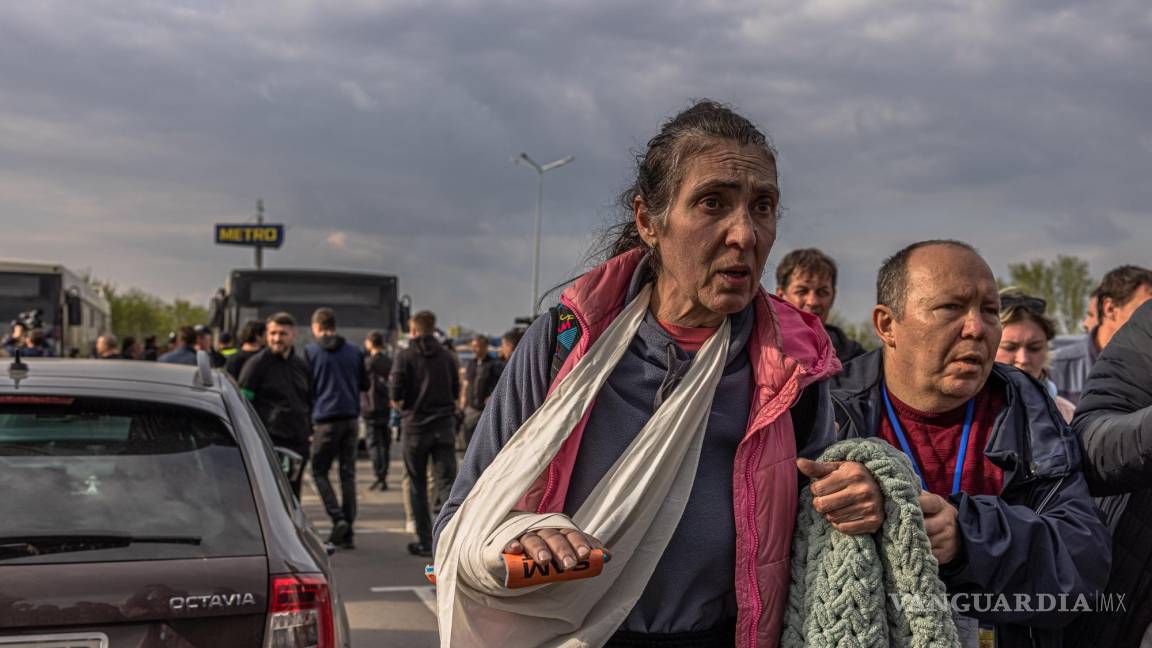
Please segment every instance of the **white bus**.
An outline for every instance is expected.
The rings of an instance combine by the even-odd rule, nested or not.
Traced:
[[[4,328],[4,338],[10,333],[12,323],[32,317],[35,311],[39,311],[43,329],[56,356],[89,356],[93,351],[97,336],[112,331],[110,306],[107,300],[92,286],[80,276],[61,265],[0,260],[0,323]]]

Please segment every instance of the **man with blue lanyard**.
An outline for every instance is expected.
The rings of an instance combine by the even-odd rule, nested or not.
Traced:
[[[841,437],[879,437],[905,452],[921,478],[925,527],[954,611],[966,646],[1060,646],[1062,629],[1085,607],[1073,605],[1082,593],[1092,602],[1108,577],[1110,539],[1082,476],[1079,445],[1041,385],[1019,370],[993,362],[1001,335],[998,289],[991,269],[970,245],[957,241],[924,241],[905,248],[883,263],[879,273],[873,323],[883,346],[848,363],[831,385]]]

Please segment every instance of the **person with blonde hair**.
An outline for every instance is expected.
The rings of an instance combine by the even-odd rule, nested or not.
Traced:
[[[1000,317],[1003,332],[995,360],[1015,367],[1044,383],[1049,393],[1055,401],[1058,409],[1065,420],[1070,423],[1076,408],[1071,402],[1057,394],[1055,385],[1049,378],[1050,344],[1056,334],[1055,323],[1045,314],[1047,303],[1041,298],[1028,295],[1017,288],[1006,288],[1000,291],[1001,302]]]

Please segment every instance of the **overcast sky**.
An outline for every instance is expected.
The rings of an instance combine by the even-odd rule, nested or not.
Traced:
[[[541,162],[575,154],[576,162],[546,175],[542,286],[552,286],[579,272],[597,231],[614,216],[612,200],[629,179],[632,155],[667,118],[700,96],[729,102],[768,131],[780,152],[784,217],[764,280],[770,286],[774,261],[795,246],[819,246],[841,262],[839,312],[852,321],[868,317],[879,260],[908,242],[929,237],[963,238],[980,248],[999,274],[1009,262],[1069,253],[1087,258],[1096,278],[1119,263],[1152,264],[1152,6],[1143,0],[1112,2],[949,2],[832,0],[537,2],[307,1],[260,2],[88,0],[8,4],[0,32],[0,257],[60,262],[128,287],[205,302],[231,268],[251,265],[250,250],[212,245],[213,223],[247,221],[262,196],[269,220],[287,224],[286,245],[266,255],[267,265],[393,272],[417,307],[435,310],[442,320],[500,333],[529,308],[536,175],[509,160],[523,150]]]

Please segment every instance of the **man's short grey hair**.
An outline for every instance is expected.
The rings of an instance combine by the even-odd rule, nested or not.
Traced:
[[[877,280],[877,304],[887,306],[898,320],[903,319],[908,293],[908,264],[912,254],[923,247],[942,246],[961,248],[979,256],[979,252],[971,245],[963,241],[948,239],[936,239],[917,242],[907,246],[884,261],[879,270]]]

